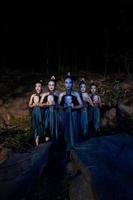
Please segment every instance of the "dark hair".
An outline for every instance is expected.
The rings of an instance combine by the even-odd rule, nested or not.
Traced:
[[[93,87],[91,86],[96,86],[97,87],[95,83],[93,82],[94,83],[90,83],[89,88]]]
[[[56,81],[55,76],[52,76],[49,81],[49,82],[52,81],[55,83],[56,86]]]
[[[79,88],[81,85],[82,84],[86,84],[85,78],[82,78],[79,83]]]
[[[39,83],[39,84],[43,85],[43,80],[38,80],[40,81],[36,81],[35,84],[35,85]]]
[[[68,78],[72,80],[73,82],[74,79],[70,72],[68,72],[66,76],[65,74],[64,81]]]

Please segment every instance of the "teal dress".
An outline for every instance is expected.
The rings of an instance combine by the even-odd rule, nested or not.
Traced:
[[[68,108],[64,108],[63,110],[61,113],[61,121],[62,129],[64,134],[64,138],[67,146],[67,150],[70,150],[78,141],[78,131],[77,118],[78,120],[77,115],[77,111],[72,109],[70,107]],[[73,106],[78,105],[77,99],[74,95],[70,95],[72,96],[72,103],[75,105]],[[65,96],[66,96],[65,94],[62,98],[61,102],[61,106],[63,106],[64,107],[65,103]]]
[[[41,138],[43,138],[43,125],[42,116],[42,112],[40,108],[41,107],[34,107],[32,110],[32,119],[31,117],[32,125],[32,133],[35,138],[38,136]],[[39,97],[39,101],[41,97],[41,96],[40,94]]]
[[[44,119],[43,117],[44,130],[45,136],[49,136],[53,141],[54,139],[54,141],[58,139],[59,133],[58,135],[59,123],[59,114],[56,108],[57,102],[58,100],[58,96],[57,96],[53,94],[55,103],[56,105],[54,106],[50,106],[46,108],[45,107]],[[48,102],[47,101],[48,96],[46,96],[44,100],[44,102]]]
[[[89,117],[89,124],[92,123],[94,127],[95,131],[99,131],[100,129],[100,109],[97,105],[96,107],[89,107],[88,113]],[[90,97],[92,100],[93,102],[93,96],[91,93]]]
[[[89,105],[87,101],[86,103],[83,99],[82,94],[81,92],[80,95],[83,105],[83,109],[82,107],[79,113],[79,124],[80,128],[79,126],[81,137],[84,138],[82,137],[87,137],[89,133],[89,126],[88,111],[88,107]]]

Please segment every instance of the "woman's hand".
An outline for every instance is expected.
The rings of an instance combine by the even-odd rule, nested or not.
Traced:
[[[38,105],[38,103],[33,103],[33,107],[37,107]]]

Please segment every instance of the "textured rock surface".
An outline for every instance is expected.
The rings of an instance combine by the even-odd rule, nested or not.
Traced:
[[[92,184],[93,184],[99,200],[106,200],[106,199],[110,200],[114,199],[115,200],[132,200],[133,194],[133,140],[132,136],[125,134],[119,134],[112,136],[106,136],[99,138],[95,138],[81,144],[77,145],[72,153],[72,157],[80,168],[81,173],[86,175],[90,180],[90,175],[92,179]],[[88,176],[86,172],[86,171],[88,171]]]
[[[17,200],[23,197],[28,193],[31,188],[32,185],[36,179],[42,172],[42,171],[47,164],[48,158],[48,154],[51,143],[45,143],[47,144],[42,144],[37,147],[30,149],[28,152],[24,153],[17,153],[13,155],[7,161],[0,165],[0,198],[1,200],[12,199]]]

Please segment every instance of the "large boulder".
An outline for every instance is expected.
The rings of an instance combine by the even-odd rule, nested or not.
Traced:
[[[133,88],[133,81],[132,80],[128,80],[126,81],[122,81],[124,82],[120,83],[120,88],[121,86],[122,90],[132,90]]]
[[[118,109],[119,107],[119,112],[122,116],[132,118],[133,120],[133,105],[128,106],[130,105],[121,104],[123,103],[119,104]]]
[[[7,129],[11,127],[12,126],[19,126],[19,128],[27,128],[27,124],[29,127],[30,119],[30,114],[28,106],[28,102],[29,98],[27,95],[19,97],[11,98],[3,104],[2,103],[1,101],[0,101],[2,105],[0,107],[0,128],[3,129],[7,128]]]
[[[51,142],[47,143],[41,144],[38,147],[32,148],[27,151],[28,152],[20,153],[16,153],[11,156],[7,161],[0,165],[0,199],[3,200],[13,199],[15,200],[22,199],[27,195],[34,183],[37,177],[41,175],[48,162],[48,156],[50,148],[52,144]]]
[[[108,110],[104,113],[104,115],[101,119],[101,127],[106,128],[107,127],[111,127],[112,128],[116,127],[116,108],[112,108]]]
[[[112,120],[114,120],[116,117],[116,108],[111,108],[110,110],[106,111],[105,115],[107,119]]]

